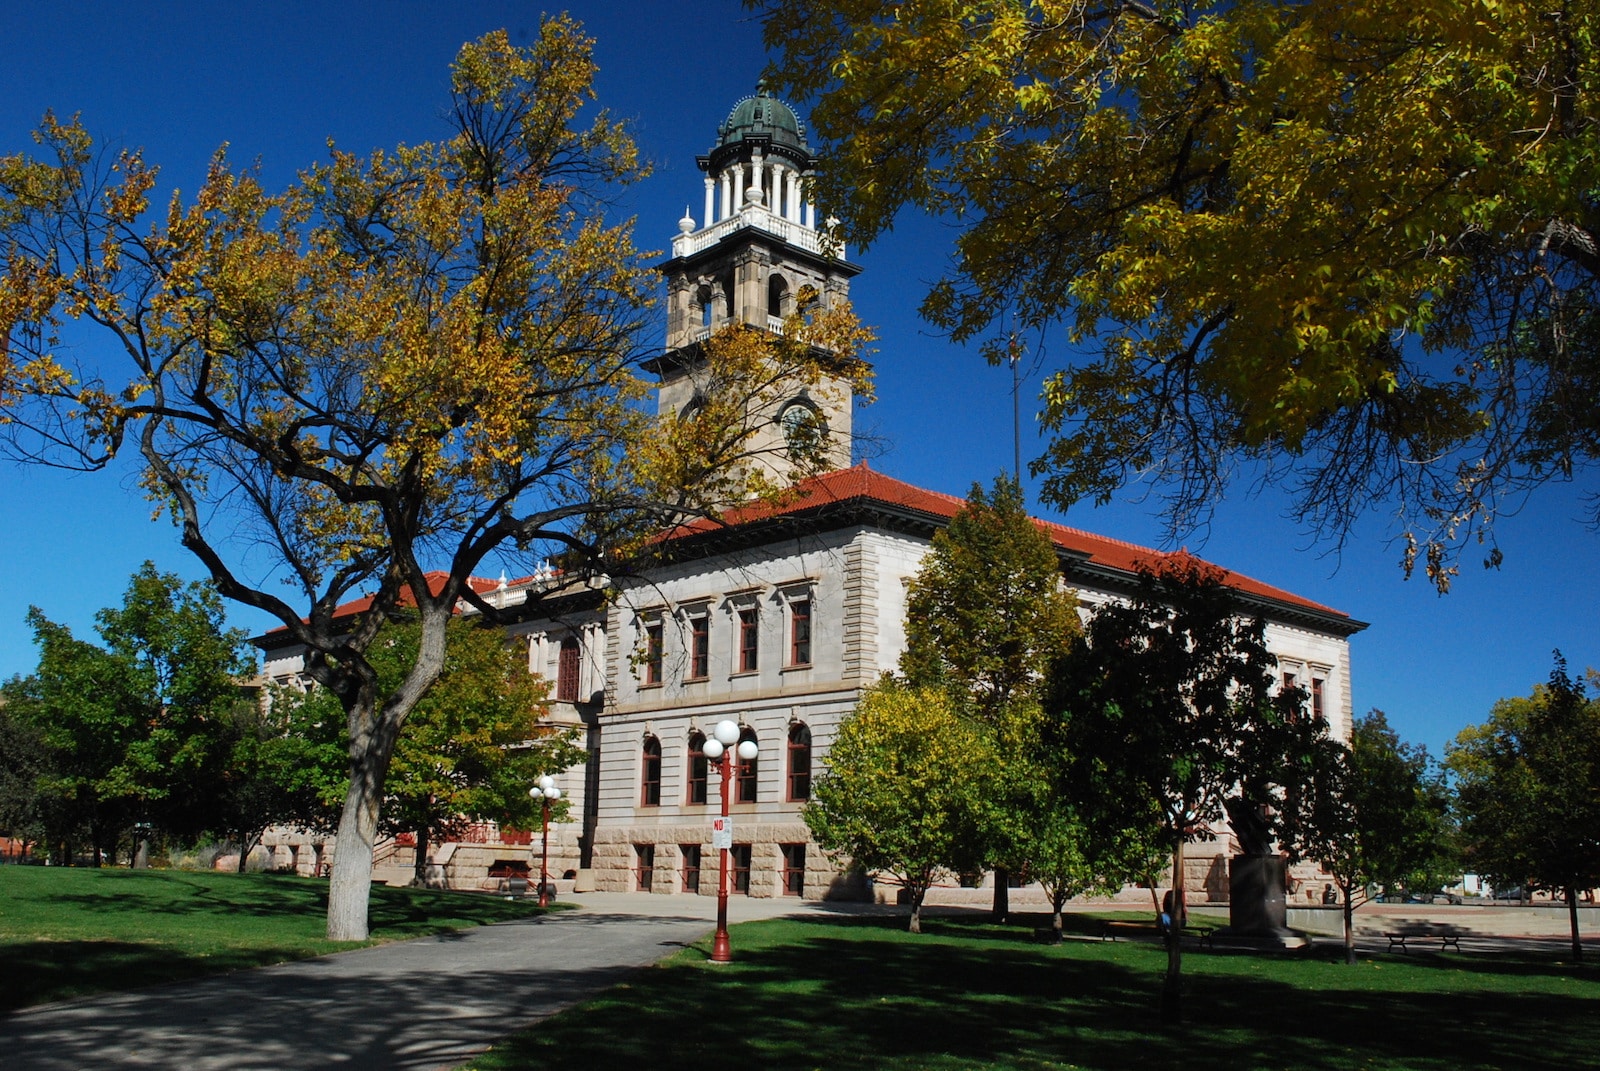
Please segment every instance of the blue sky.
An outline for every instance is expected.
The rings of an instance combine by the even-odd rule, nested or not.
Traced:
[[[43,111],[81,112],[90,131],[114,145],[143,147],[169,189],[194,190],[214,149],[226,141],[236,163],[259,158],[270,186],[324,155],[328,138],[355,152],[439,137],[449,61],[462,42],[504,26],[516,42],[530,39],[542,8],[518,2],[221,4],[171,0],[162,4],[52,2],[0,5],[0,154],[23,150]],[[1549,674],[1552,648],[1561,647],[1576,670],[1600,664],[1600,538],[1579,524],[1580,494],[1552,486],[1499,526],[1505,566],[1489,573],[1469,562],[1451,594],[1440,598],[1424,580],[1402,581],[1385,503],[1379,502],[1338,555],[1310,542],[1274,498],[1239,495],[1222,505],[1208,530],[1183,541],[1211,560],[1348,612],[1372,626],[1351,641],[1356,709],[1383,708],[1403,735],[1438,751],[1463,725],[1483,719],[1495,698],[1524,693]],[[895,477],[956,495],[1012,466],[1010,375],[929,333],[914,311],[921,292],[944,264],[953,233],[941,223],[909,217],[873,249],[851,255],[866,268],[852,288],[859,314],[879,330],[878,403],[857,414],[857,426],[881,437],[888,449],[871,463]],[[635,121],[635,134],[657,170],[625,203],[638,220],[640,246],[664,250],[686,205],[698,216],[704,196],[693,156],[710,148],[720,119],[752,88],[764,61],[758,28],[735,0],[571,4],[597,40],[600,103]],[[0,677],[30,671],[37,658],[22,618],[31,604],[89,638],[95,609],[118,602],[128,577],[144,559],[191,578],[202,575],[166,521],[155,522],[126,470],[77,476],[0,466],[0,549],[11,577],[0,593]],[[1038,512],[1068,524],[1151,546],[1162,540],[1161,524],[1135,488],[1109,508]],[[1028,414],[1037,383],[1024,387],[1024,452],[1039,443]],[[1071,357],[1066,341],[1050,338],[1045,371]],[[234,623],[257,632],[271,622],[241,611]]]

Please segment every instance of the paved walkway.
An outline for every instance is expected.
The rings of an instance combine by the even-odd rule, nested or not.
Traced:
[[[598,993],[632,971],[708,934],[714,924],[715,898],[692,896],[641,896],[586,894],[575,898],[585,909],[189,982],[42,1006],[0,1018],[0,1067],[8,1071],[67,1071],[159,1068],[186,1071],[238,1071],[337,1068],[352,1071],[426,1071],[454,1067],[509,1033]],[[830,909],[797,900],[735,898],[729,902],[732,921]]]

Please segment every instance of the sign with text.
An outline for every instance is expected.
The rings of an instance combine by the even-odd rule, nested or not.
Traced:
[[[712,821],[713,832],[712,845],[715,850],[730,849],[733,845],[733,821],[731,817],[716,817]]]

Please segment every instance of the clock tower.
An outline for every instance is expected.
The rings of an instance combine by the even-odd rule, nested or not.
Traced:
[[[735,321],[759,330],[779,332],[803,288],[810,288],[825,309],[847,300],[850,279],[862,269],[846,261],[843,247],[820,230],[807,191],[815,161],[805,137],[804,126],[793,110],[758,82],[755,93],[739,101],[719,128],[715,146],[696,161],[705,174],[703,219],[699,226],[687,210],[672,243],[672,257],[659,266],[669,286],[666,350],[655,366],[661,378],[658,394],[660,415],[683,417],[696,408],[705,361],[701,344],[713,333]],[[850,465],[853,394],[847,381],[826,377],[820,383],[797,383],[782,392],[771,412],[752,414],[759,426],[750,448],[756,454],[779,449],[796,434],[827,435],[836,468]]]

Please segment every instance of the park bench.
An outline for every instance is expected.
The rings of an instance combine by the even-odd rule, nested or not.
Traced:
[[[1409,953],[1407,941],[1429,941],[1437,939],[1441,942],[1440,951],[1443,952],[1452,948],[1461,952],[1460,935],[1454,934],[1441,934],[1417,932],[1387,932],[1382,935],[1388,940],[1389,944],[1386,950],[1392,952],[1397,948],[1404,953]]]

